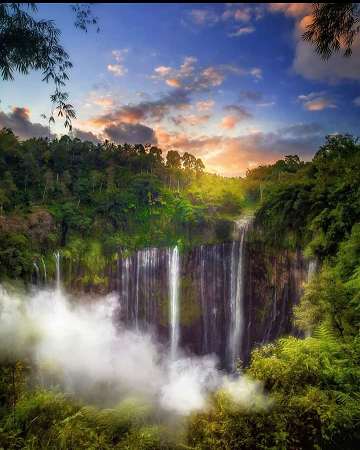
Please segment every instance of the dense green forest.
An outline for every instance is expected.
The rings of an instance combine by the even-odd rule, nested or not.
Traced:
[[[255,213],[255,226],[250,238],[268,251],[302,248],[307,259],[320,261],[320,269],[307,285],[299,306],[295,308],[295,322],[306,338],[287,337],[254,350],[248,367],[238,366],[238,373],[263,382],[263,391],[271,396],[273,406],[250,405],[240,408],[224,390],[211,393],[209,410],[194,412],[175,426],[164,423],[150,406],[137,398],[127,398],[116,407],[101,409],[55,389],[48,391],[39,387],[29,360],[17,360],[10,355],[3,360],[0,383],[0,448],[7,449],[171,449],[356,449],[360,441],[360,147],[351,135],[329,136],[311,162],[304,163],[294,154],[273,164],[248,170],[245,178],[225,178],[205,173],[201,161],[186,153],[169,152],[164,161],[159,148],[148,146],[116,146],[108,142],[97,145],[64,136],[60,140],[32,139],[21,143],[7,128],[0,133],[1,199],[0,272],[3,281],[15,278],[30,281],[33,257],[61,248],[64,256],[84,255],[95,246],[104,258],[110,258],[119,246],[131,251],[148,245],[161,246],[181,245],[184,252],[188,246],[206,242],[222,242],[230,239],[232,221],[245,211]]]
[[[110,260],[120,247],[131,251],[148,246],[179,246],[183,250],[192,245],[208,242],[220,242],[230,238],[232,221],[244,207],[245,196],[243,182],[240,178],[224,178],[204,172],[204,164],[186,151],[181,157],[177,151],[170,151],[163,159],[161,149],[150,145],[116,145],[107,141],[98,145],[63,136],[60,140],[35,139],[19,142],[10,129],[3,129],[0,133],[0,209],[0,249],[1,253],[0,276],[29,280],[33,269],[32,259],[41,254],[45,256],[51,274],[54,270],[52,252],[61,247],[65,258],[79,259],[94,258],[100,261]]]

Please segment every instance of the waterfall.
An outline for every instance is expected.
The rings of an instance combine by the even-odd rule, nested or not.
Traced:
[[[44,273],[44,283],[46,286],[47,282],[47,274],[45,262],[43,257],[41,257],[42,263],[43,263]]]
[[[183,346],[198,355],[202,355],[215,353],[219,356],[222,366],[232,367],[242,354],[244,346],[242,342],[245,338],[244,290],[245,280],[245,248],[246,234],[250,221],[247,217],[237,223],[237,234],[234,241],[220,244],[207,244],[195,248],[189,252],[183,266],[178,248],[145,248],[131,254],[127,251],[119,252],[117,266],[117,279],[115,285],[119,296],[121,320],[128,326],[143,331],[153,331],[163,343],[168,342],[171,358],[176,359],[179,347]],[[181,273],[185,277],[182,287],[184,318],[180,325],[180,281]],[[246,327],[248,335],[248,321]]]
[[[316,273],[318,265],[318,260],[316,259],[314,259],[310,261],[308,268],[308,274],[307,281],[309,282]]]
[[[130,309],[129,301],[130,289],[130,267],[131,261],[130,257],[129,257],[124,260],[123,264],[122,277],[122,296],[123,306],[125,313],[125,322],[128,324],[129,313]]]
[[[272,297],[273,304],[271,312],[271,318],[269,322],[264,331],[262,343],[264,345],[269,343],[270,341],[270,337],[272,336],[274,327],[275,325],[278,312],[278,308],[277,303],[278,303],[277,284],[277,260],[275,257],[274,266],[274,284],[273,299]]]
[[[134,320],[136,329],[138,329],[139,309],[139,294],[140,274],[140,261],[142,260],[141,256],[142,252],[138,250],[136,260],[136,291],[135,310],[135,316]]]
[[[167,286],[167,282],[163,283],[164,273],[166,278],[168,260],[167,260],[168,250],[164,250],[155,248],[145,248],[136,252],[135,254],[123,256],[121,251],[118,256],[117,281],[117,288],[122,311],[121,316],[126,325],[131,326],[144,331],[157,326],[157,309],[162,300],[162,294]]]
[[[169,282],[170,304],[170,340],[171,356],[173,360],[176,359],[177,352],[179,341],[180,332],[179,327],[179,276],[180,260],[179,253],[177,245],[175,248],[169,250]]]
[[[231,282],[230,305],[230,321],[228,343],[228,362],[233,368],[238,359],[241,355],[241,346],[244,326],[243,311],[243,301],[245,270],[245,243],[246,233],[248,226],[248,222],[244,220],[237,222],[237,226],[238,236],[239,240],[232,243],[231,263]]]
[[[34,268],[35,266],[35,271],[36,275],[35,278],[35,282],[37,287],[40,287],[40,271],[38,266],[36,262],[33,262]]]
[[[59,291],[60,291],[61,287],[60,272],[60,252],[58,249],[54,254],[55,259],[56,263],[56,290]]]
[[[206,279],[205,278],[206,271],[205,270],[205,263],[206,259],[204,256],[204,252],[207,248],[205,246],[201,246],[200,249],[199,261],[200,267],[200,292],[202,312],[202,320],[203,326],[202,333],[203,331],[202,340],[203,344],[202,346],[203,350],[203,354],[207,354],[209,352],[208,335],[208,329],[207,310],[207,306],[205,290]]]

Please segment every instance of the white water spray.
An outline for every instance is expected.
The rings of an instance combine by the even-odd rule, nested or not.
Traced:
[[[110,295],[104,298],[71,301],[59,290],[34,291],[27,297],[11,294],[0,285],[0,354],[7,354],[10,348],[16,358],[20,358],[35,354],[41,360],[45,362],[49,375],[53,374],[66,380],[66,385],[71,387],[74,393],[86,397],[90,395],[97,403],[108,386],[111,404],[116,405],[124,396],[135,395],[146,396],[149,400],[163,410],[177,414],[187,414],[195,410],[207,408],[209,391],[220,388],[228,392],[239,407],[262,409],[269,406],[269,400],[262,395],[261,383],[248,380],[244,377],[228,377],[216,369],[217,360],[213,356],[184,358],[171,360],[168,355],[150,334],[124,328],[114,322],[114,314],[118,306],[117,295]],[[172,253],[175,263],[178,258],[174,249]]]

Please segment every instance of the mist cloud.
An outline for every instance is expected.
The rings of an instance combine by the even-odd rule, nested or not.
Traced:
[[[109,295],[100,299],[83,298],[70,301],[59,291],[35,291],[28,295],[11,294],[0,285],[0,350],[3,356],[11,350],[17,358],[31,354],[35,355],[38,360],[44,361],[58,372],[62,372],[67,385],[78,395],[85,395],[88,391],[94,395],[99,384],[111,385],[111,398],[115,405],[122,396],[137,395],[145,396],[162,410],[185,416],[192,411],[206,409],[208,405],[208,391],[222,389],[228,393],[239,408],[253,408],[253,403],[257,408],[268,408],[270,400],[262,394],[262,385],[242,377],[231,377],[218,370],[216,356],[196,357],[180,357],[176,360],[171,360],[167,348],[159,344],[151,334],[123,328],[116,319],[119,308],[117,295]]]

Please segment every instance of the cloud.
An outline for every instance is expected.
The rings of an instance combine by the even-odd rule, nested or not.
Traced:
[[[243,8],[239,8],[237,7],[241,4],[226,4],[226,10],[222,15],[222,19],[224,20],[233,19],[237,21],[247,22],[250,20],[251,16],[252,8],[248,7]],[[235,5],[236,9],[233,8]]]
[[[75,128],[73,128],[71,135],[76,138],[80,139],[83,141],[89,141],[95,144],[99,143],[102,141],[99,136],[96,135],[91,132],[82,131],[82,130]]]
[[[211,116],[212,115],[205,115],[198,117],[193,116],[195,115],[182,116],[184,115],[178,115],[177,117],[173,117],[171,118],[172,120],[177,126],[182,125],[198,125],[205,122],[210,120]]]
[[[114,104],[114,100],[110,98],[107,98],[101,97],[97,99],[95,99],[94,98],[93,103],[100,106],[112,106]]]
[[[246,109],[244,107],[237,105],[229,105],[224,107],[224,110],[227,111],[231,112],[236,114],[236,115],[241,121],[246,120],[252,117],[252,115],[248,113]]]
[[[123,67],[125,66],[121,65],[108,65],[108,70],[114,72],[115,76],[124,76],[128,71],[129,70]]]
[[[322,110],[326,108],[338,108],[334,100],[328,96],[326,96],[326,91],[322,91],[317,93],[316,92],[306,95],[302,95],[298,96],[298,100],[303,102],[304,109],[311,111],[318,111]]]
[[[32,123],[30,120],[30,110],[23,107],[13,107],[12,111],[7,114],[0,110],[0,128],[6,127],[12,129],[15,135],[19,136],[20,139],[23,140],[29,139],[33,137],[49,137],[49,127],[43,125],[39,123]],[[50,138],[57,137],[51,133]]]
[[[356,99],[355,98],[353,102],[356,106],[360,106],[360,96],[358,97]]]
[[[310,5],[310,3],[269,3],[269,10],[273,12],[282,12],[286,15],[288,16],[297,17],[296,18],[305,16],[309,14],[311,10]]]
[[[202,10],[195,9],[191,11],[190,10],[189,15],[193,23],[203,25],[213,25],[219,21],[219,18],[212,9]]]
[[[149,101],[143,101],[136,104],[131,104],[120,106],[109,113],[96,116],[89,119],[89,123],[96,127],[100,127],[119,122],[124,122],[134,124],[142,122],[145,120],[156,121],[160,121],[173,109],[183,109],[190,104],[190,99],[187,92],[180,89],[163,94],[159,100]]]
[[[294,17],[296,22],[293,37],[296,46],[295,51],[295,57],[292,66],[293,72],[301,75],[308,79],[324,81],[330,84],[335,84],[345,79],[360,80],[360,35],[356,35],[352,48],[353,52],[351,57],[345,59],[343,55],[345,48],[336,53],[328,60],[323,60],[315,51],[315,47],[310,43],[302,40],[302,35],[307,29],[307,27],[312,21],[310,4],[302,3],[298,4],[294,3],[285,3],[283,4],[273,3],[269,5],[269,10],[275,12],[282,12],[288,16]]]
[[[243,120],[241,118],[237,116],[232,116],[230,115],[223,118],[222,117],[222,122],[216,127],[221,128],[223,128],[229,130],[230,130],[234,129],[237,124]]]
[[[163,66],[155,68],[155,74],[147,75],[148,78],[152,79],[156,82],[163,80],[170,86],[176,88],[180,88],[180,87],[189,92],[197,90],[207,90],[213,87],[220,86],[229,74],[241,75],[250,74],[249,70],[233,64],[225,64],[216,66],[202,67],[196,67],[192,64],[197,63],[197,59],[193,57],[185,57],[184,60],[179,69],[173,69],[169,67]]]
[[[199,80],[198,78],[198,85],[204,84],[208,84],[208,86],[216,86],[221,85],[224,80],[225,76],[224,71],[216,67],[209,67],[203,71],[202,76],[203,80],[206,80],[203,82],[199,82],[200,78]]]
[[[221,136],[209,136],[205,135],[191,136],[187,134],[178,132],[166,132],[163,127],[156,127],[156,135],[158,139],[158,144],[164,151],[175,150],[182,152],[187,151],[203,161],[206,166],[206,170],[226,176],[243,176],[248,168],[256,167],[258,165],[271,164],[289,154],[298,154],[301,159],[310,160],[324,141],[324,131],[322,125],[317,123],[303,124],[299,123],[268,133],[258,131],[235,137]]]
[[[197,62],[197,58],[193,57],[185,57],[184,59],[184,63],[180,66],[179,75],[180,75],[185,78],[190,76],[194,73],[195,69],[196,68],[192,66],[192,64]]]
[[[154,69],[157,74],[148,76],[147,77],[156,81],[163,80],[170,86],[177,88],[180,88],[182,85],[182,80],[191,77],[197,69],[190,64],[197,62],[197,59],[193,57],[185,57],[183,63],[178,70],[167,67],[162,66]],[[186,88],[189,89],[189,87]]]
[[[129,48],[126,48],[122,50],[113,50],[112,53],[116,61],[120,62],[125,60],[124,53],[128,53],[129,52]]]
[[[232,115],[229,115],[223,118],[222,117],[222,122],[216,127],[220,128],[223,128],[229,130],[230,130],[234,129],[236,125],[240,122],[244,121],[252,117],[243,107],[236,105],[229,105],[224,107],[224,110],[233,113]]]
[[[207,101],[201,101],[195,102],[195,104],[199,111],[203,111],[211,109],[215,105],[215,101],[214,100],[211,100]]]
[[[312,80],[318,80],[325,81],[331,84],[335,84],[345,79],[360,80],[360,34],[355,39],[352,49],[353,51],[351,56],[347,58],[343,57],[343,51],[341,50],[326,61],[321,58],[314,50],[314,46],[307,42],[301,41],[299,40],[296,47],[296,53],[293,65],[294,72],[302,75],[306,78]]]
[[[160,77],[164,77],[170,73],[171,69],[171,67],[167,67],[161,66],[154,69],[156,73],[158,73]]]
[[[322,124],[318,123],[314,123],[306,124],[302,123],[298,123],[293,125],[283,128],[279,130],[280,135],[284,136],[301,137],[323,134],[324,128]]]
[[[254,102],[258,100],[262,99],[263,96],[261,92],[257,91],[241,91],[239,97],[238,101],[240,102],[245,100],[254,101]]]
[[[249,27],[239,28],[237,32],[234,33],[230,33],[229,36],[232,37],[236,36],[240,36],[253,33],[255,30],[255,28],[251,26],[252,27]]]
[[[252,75],[256,78],[260,79],[264,78],[262,76],[262,70],[259,68],[254,68],[250,70],[251,75]]]
[[[144,125],[140,124],[132,124],[124,122],[119,122],[115,124],[111,124],[104,128],[104,134],[108,136],[110,140],[118,144],[126,143],[131,144],[147,143],[150,142],[155,144],[157,140],[153,129]]]
[[[250,19],[250,14],[251,10],[250,8],[247,8],[243,9],[237,9],[234,14],[234,19],[238,21],[248,22]]]
[[[274,100],[273,102],[265,103],[260,103],[255,106],[262,107],[270,107],[274,105],[275,104]]]
[[[166,84],[167,84],[172,87],[176,88],[180,88],[182,86],[180,82],[175,79],[174,79],[171,78],[166,80]]]
[[[228,75],[232,73],[238,75],[248,74],[247,70],[237,66],[229,64],[229,65],[210,66],[203,70],[199,76],[194,79],[193,83],[188,85],[189,89],[196,90],[207,90],[212,87],[220,86],[224,81]]]
[[[139,91],[139,92],[136,93],[136,96],[140,98],[145,98],[149,100],[151,99],[151,95],[147,93]]]

